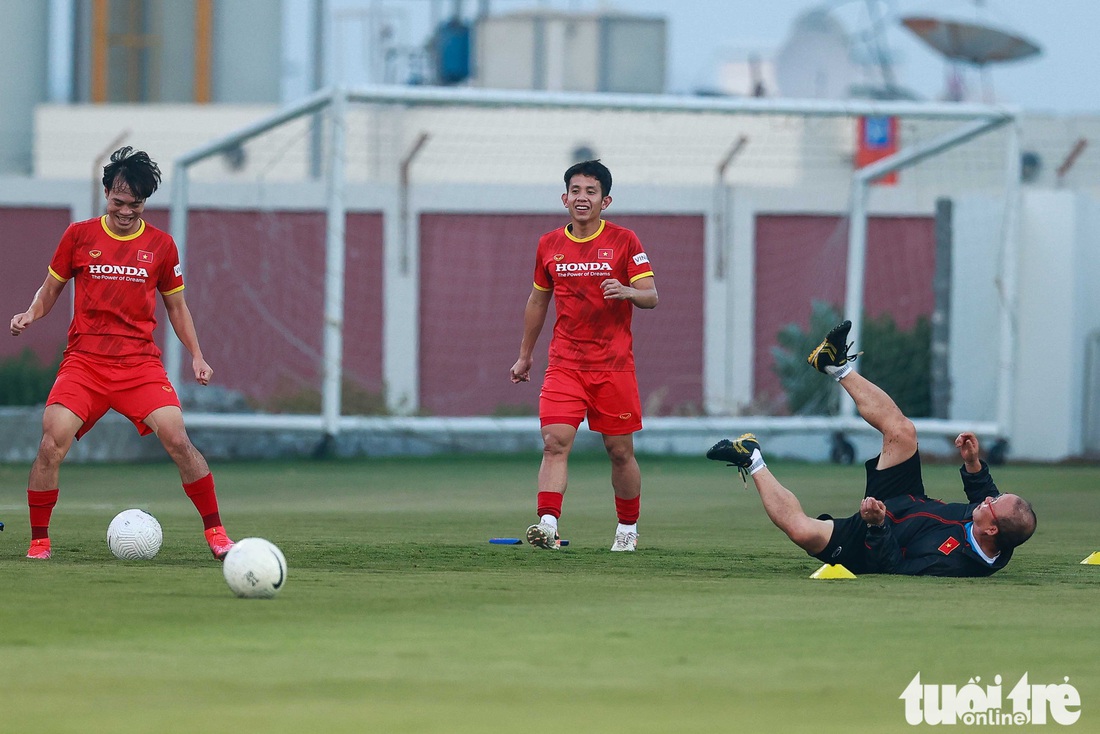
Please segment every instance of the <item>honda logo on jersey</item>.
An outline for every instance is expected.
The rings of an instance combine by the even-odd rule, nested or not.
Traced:
[[[568,273],[581,272],[610,272],[612,269],[610,263],[604,262],[589,262],[585,263],[558,263],[555,267],[556,272],[561,273],[570,272]]]
[[[123,266],[104,264],[102,265],[90,265],[87,270],[89,274],[98,275],[110,275],[140,277],[148,277],[148,273],[144,268],[140,268],[129,266]]]

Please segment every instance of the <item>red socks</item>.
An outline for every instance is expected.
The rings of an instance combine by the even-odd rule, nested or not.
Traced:
[[[617,497],[615,499],[616,510],[619,522],[625,525],[633,525],[637,523],[640,513],[640,495],[631,499],[624,499]]]
[[[222,525],[212,474],[208,474],[194,482],[182,486],[202,517],[205,529]],[[28,489],[27,494],[32,540],[48,538],[48,532],[51,516],[59,495],[59,489],[36,491]]]
[[[615,504],[619,522],[625,525],[633,525],[637,523],[640,513],[640,496],[630,499],[615,498]],[[540,517],[547,514],[560,518],[563,499],[563,495],[555,492],[538,492],[537,499],[537,513]]]
[[[32,540],[48,538],[48,529],[52,513],[57,501],[59,490],[55,489],[43,491],[27,491]]]
[[[201,516],[204,524],[204,529],[208,529],[222,525],[219,510],[212,473],[208,474],[194,482],[182,484],[185,492],[190,499]]]
[[[555,492],[541,491],[537,495],[537,514],[541,517],[548,514],[556,517],[560,517],[563,500],[563,494]]]

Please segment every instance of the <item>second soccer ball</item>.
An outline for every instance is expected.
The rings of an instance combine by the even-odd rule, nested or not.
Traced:
[[[107,532],[107,543],[112,553],[118,558],[124,560],[148,560],[156,556],[161,546],[163,538],[162,528],[155,517],[141,509],[128,509],[116,515],[109,525]]]
[[[223,573],[228,586],[238,597],[251,598],[270,598],[275,596],[284,585],[287,574],[286,560],[280,549],[272,543],[262,538],[251,537],[242,539],[233,545],[223,562]]]

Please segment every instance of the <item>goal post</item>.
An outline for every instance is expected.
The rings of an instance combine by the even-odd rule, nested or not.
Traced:
[[[849,228],[845,312],[853,324],[848,336],[854,343],[859,344],[862,329],[866,247],[867,243],[867,199],[869,186],[876,181],[1001,127],[1009,125],[1008,163],[1006,167],[1006,203],[1018,199],[1018,176],[1012,175],[1018,156],[1018,135],[1014,114],[1004,113],[964,124],[957,128],[922,144],[903,149],[853,172]],[[1010,403],[1006,398],[1012,380],[1011,355],[1014,350],[1011,303],[1015,300],[1015,271],[1016,247],[1007,245],[1015,243],[1016,237],[1014,213],[1018,207],[1005,205],[1004,251],[1001,280],[1006,307],[1001,311],[1000,330],[1002,342],[998,399],[996,417],[993,421],[961,423],[931,419],[919,421],[922,428],[948,433],[970,430],[1000,436],[1008,424]],[[842,403],[841,414],[849,419],[856,414],[854,401],[847,400]]]
[[[346,213],[343,197],[345,186],[343,178],[345,148],[344,144],[346,95],[342,90],[327,90],[312,95],[278,113],[184,155],[175,162],[173,176],[171,227],[178,248],[181,265],[185,265],[187,249],[187,218],[189,199],[189,170],[191,166],[228,150],[238,149],[241,145],[281,125],[327,108],[333,111],[333,122],[330,126],[329,162],[326,200],[324,304],[324,344],[321,425],[326,436],[335,436],[339,431],[343,321],[345,238],[344,228]],[[168,375],[178,382],[181,378],[182,357],[180,342],[174,338],[166,342],[165,361]]]
[[[651,253],[662,294],[661,308],[635,316],[635,331],[647,435],[677,437],[699,432],[751,430],[776,432],[865,431],[850,402],[796,406],[790,385],[777,377],[780,342],[805,338],[818,310],[853,320],[852,338],[860,349],[872,300],[884,301],[889,342],[921,340],[901,331],[929,315],[928,245],[936,202],[945,197],[982,198],[970,218],[999,219],[999,231],[978,244],[988,267],[981,280],[1001,301],[982,321],[996,368],[980,375],[996,393],[962,415],[914,417],[919,429],[942,435],[964,429],[1004,437],[1012,402],[1019,143],[1015,110],[994,106],[908,102],[820,101],[560,93],[445,88],[375,87],[323,90],[174,160],[170,225],[189,284],[219,295],[215,316],[232,319],[237,307],[227,291],[240,247],[252,254],[264,279],[251,286],[244,334],[215,333],[218,363],[235,364],[228,389],[247,393],[250,409],[232,413],[189,412],[188,425],[312,431],[329,438],[360,430],[461,434],[468,423],[471,435],[531,429],[534,399],[499,385],[518,336],[537,234],[561,224],[558,178],[577,155],[599,155],[615,172],[615,204],[606,216],[638,231]],[[853,166],[853,130],[862,117],[896,117],[903,138],[896,152],[860,168]],[[865,284],[886,268],[891,278],[916,281],[920,294],[894,308],[891,293],[870,293]],[[208,222],[199,241],[190,241],[199,211],[224,211],[234,224],[229,233]],[[181,380],[182,356],[178,340],[167,339],[164,362],[172,380]],[[259,373],[257,348],[285,375],[280,387]],[[433,290],[448,277],[454,282],[442,305]],[[195,254],[226,266],[195,270]],[[316,398],[272,399],[280,388]],[[875,182],[901,171],[901,184],[888,188]],[[196,195],[196,181],[219,195]]]

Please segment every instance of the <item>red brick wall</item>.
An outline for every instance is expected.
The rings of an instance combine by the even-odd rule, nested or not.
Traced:
[[[322,376],[325,251],[325,213],[194,210],[190,215],[186,261],[187,301],[196,323],[204,355],[214,369],[217,383],[243,392],[263,404],[275,397],[286,399],[297,393],[319,390]],[[380,393],[382,388],[382,218],[380,214],[349,214],[346,223],[345,308],[344,361],[345,378],[361,389]]]
[[[816,300],[831,304],[842,313],[846,295],[847,219],[839,217],[799,215],[760,215],[755,222],[755,396],[758,402],[768,404],[780,399],[783,393],[773,367],[772,347],[776,346],[776,334],[791,322],[803,328],[808,325],[812,304]],[[867,315],[876,317],[889,312],[902,329],[909,329],[919,316],[930,316],[934,303],[932,284],[935,262],[934,220],[929,217],[869,218],[868,227],[864,302]]]
[[[47,268],[62,234],[70,222],[70,211],[64,208],[0,208],[0,251],[2,258],[0,269],[0,317],[6,327],[12,316],[26,310],[47,274]],[[43,320],[35,323],[16,339],[5,333],[0,338],[0,359],[15,356],[28,347],[46,364],[55,360],[65,345],[68,326],[71,318],[71,294],[67,289],[51,313]]]
[[[204,355],[216,371],[214,382],[263,401],[280,390],[308,387],[319,388],[324,266],[324,213],[195,210],[191,215],[184,291],[195,321]],[[379,213],[348,214],[345,305],[348,328],[344,341],[345,377],[361,389],[382,393],[381,344],[382,217]],[[68,210],[0,208],[0,227],[6,232],[0,303],[7,318],[25,309],[45,276],[47,265],[69,220]],[[69,322],[71,290],[67,288],[54,312],[18,338],[0,338],[0,358],[10,357],[28,345],[45,361],[53,360],[64,346]],[[170,211],[150,208],[143,215],[151,225],[169,231]],[[158,307],[157,340],[162,346],[170,328],[162,306]]]
[[[518,354],[524,306],[531,289],[537,237],[567,222],[559,215],[424,214],[420,222],[421,243],[420,380],[422,409],[435,415],[477,415],[511,411],[535,413],[554,316],[553,303],[537,346],[531,384],[511,385],[508,373]],[[661,304],[653,311],[636,310],[633,322],[636,363],[645,414],[652,415],[698,410],[702,400],[702,331],[704,220],[698,216],[636,215],[607,218],[636,231],[653,264]]]

